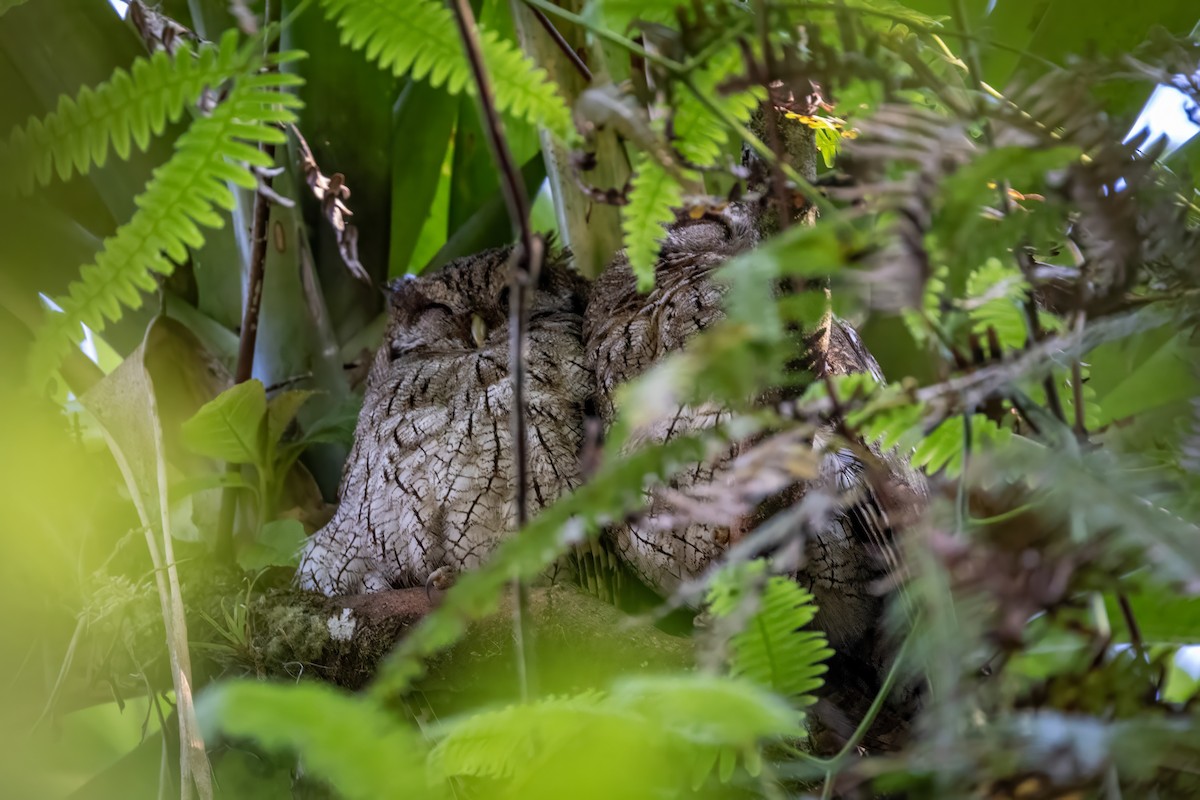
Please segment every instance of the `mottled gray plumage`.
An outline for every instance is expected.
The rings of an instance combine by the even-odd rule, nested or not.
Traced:
[[[606,427],[616,419],[615,393],[622,384],[643,372],[724,317],[721,304],[725,286],[711,279],[712,272],[732,256],[753,246],[758,241],[752,221],[740,206],[735,205],[692,219],[686,215],[670,227],[663,243],[653,288],[645,295],[638,292],[635,278],[623,254],[596,280],[585,317],[584,335],[589,367],[595,372],[597,409]],[[648,522],[617,526],[610,534],[623,561],[652,589],[669,592],[684,578],[698,574],[727,547],[728,531],[695,524],[664,532]],[[728,418],[728,410],[713,403],[697,407],[680,407],[674,416],[632,434],[629,448],[648,442],[661,442],[678,433],[709,428]],[[694,464],[677,476],[672,485],[677,489],[710,481],[723,460]],[[647,517],[653,519],[663,503],[662,498],[652,495]]]
[[[753,221],[743,207],[735,204],[695,219],[684,217],[670,227],[656,271],[656,286],[646,295],[637,294],[635,277],[621,260],[597,279],[584,320],[584,342],[590,368],[595,372],[598,410],[607,425],[616,418],[615,389],[686,344],[695,334],[723,319],[723,286],[711,278],[714,270],[731,257],[754,246],[756,237]],[[874,491],[874,481],[867,481],[863,462],[851,450],[826,447],[834,437],[832,427],[819,430],[813,445],[823,453],[818,478],[813,485],[795,487],[783,501],[793,502],[814,486],[857,495],[856,502],[819,530],[805,531],[805,558],[796,578],[813,592],[821,610],[818,623],[836,647],[855,641],[881,617],[881,601],[874,588],[892,551],[888,543],[896,512],[911,506],[919,481],[900,460],[882,460],[900,475],[898,490]],[[656,591],[668,593],[701,573],[747,530],[687,521],[665,529],[657,517],[666,516],[667,500],[653,492],[645,516],[611,530],[612,544],[635,573]],[[882,380],[880,369],[850,326],[835,318],[810,343],[811,368],[819,375],[867,372]],[[674,415],[636,433],[629,446],[715,426],[730,414],[724,407],[711,404],[679,408]],[[749,442],[734,446],[722,457],[691,466],[673,479],[670,489],[679,490],[721,480],[731,459]]]
[[[390,288],[390,321],[369,377],[354,442],[339,492],[339,506],[330,522],[307,542],[299,570],[300,586],[332,595],[421,585],[437,570],[459,571],[477,566],[515,525],[514,478],[509,427],[512,394],[508,334],[509,250],[501,248],[456,261],[431,275],[395,282]],[[526,390],[528,419],[529,497],[533,510],[547,505],[579,482],[578,458],[583,436],[583,404],[593,390],[580,339],[586,284],[562,263],[547,263],[530,303]]]

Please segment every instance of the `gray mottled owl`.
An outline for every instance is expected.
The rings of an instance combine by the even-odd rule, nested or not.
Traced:
[[[589,365],[596,374],[598,409],[605,423],[610,425],[619,409],[614,407],[615,389],[687,343],[691,337],[722,319],[723,286],[711,276],[725,260],[752,247],[757,239],[752,217],[741,205],[734,204],[696,219],[683,216],[667,230],[652,291],[641,296],[628,265],[619,260],[596,280],[585,317],[584,340]],[[911,504],[920,490],[919,481],[904,464],[892,462],[898,491],[875,492],[866,486],[863,463],[849,450],[829,448],[822,457],[817,485],[841,492],[857,490],[861,500],[838,514],[825,529],[806,532],[805,558],[796,578],[814,593],[821,614],[816,623],[839,649],[857,640],[880,619],[882,601],[872,589],[883,573],[880,554],[889,550],[890,518]],[[670,514],[664,498],[653,493],[645,516],[611,530],[612,542],[623,560],[647,584],[661,593],[670,593],[684,581],[697,577],[746,531],[686,521],[666,529],[657,518]],[[880,369],[851,327],[835,318],[825,331],[809,340],[811,366],[816,375],[867,372],[882,380]],[[674,415],[638,432],[629,446],[714,426],[728,417],[728,410],[712,404],[679,408]],[[691,466],[672,479],[672,490],[720,481],[739,449],[736,445],[723,457]],[[828,427],[817,433],[814,444],[821,451],[834,436]],[[790,500],[796,500],[807,487],[799,487]]]
[[[389,324],[370,373],[353,445],[339,491],[339,506],[331,521],[306,544],[297,576],[302,587],[332,595],[423,585],[440,568],[459,571],[477,566],[515,525],[514,478],[509,427],[512,387],[509,377],[508,299],[510,249],[504,248],[461,259],[430,275],[394,282],[389,289]],[[531,301],[527,357],[529,497],[535,511],[578,484],[584,401],[593,393],[580,338],[586,284],[562,263],[546,263]]]

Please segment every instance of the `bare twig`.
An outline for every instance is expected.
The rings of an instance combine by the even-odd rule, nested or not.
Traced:
[[[354,214],[346,203],[350,196],[350,191],[341,172],[327,177],[321,170],[307,141],[295,124],[288,126],[297,142],[304,177],[314,196],[321,204],[322,215],[334,230],[339,252],[345,265],[354,277],[368,286],[374,285],[371,277],[359,260],[357,248],[358,230],[347,220]]]
[[[684,73],[684,66],[673,60],[650,51],[627,37],[610,30],[606,26],[597,24],[582,16],[569,11],[560,7],[550,0],[522,0],[529,8],[542,10],[547,13],[578,25],[597,37],[619,46],[636,55],[659,66],[673,74],[678,75]]]
[[[1117,594],[1118,603],[1120,608],[1129,633],[1131,646],[1136,654],[1140,657],[1144,656],[1144,651],[1142,635],[1131,605],[1126,594],[1122,593]]]
[[[235,372],[235,382],[240,383],[250,379],[253,371],[254,353],[256,345],[264,278],[264,268],[267,250],[270,201],[266,193],[259,191],[255,198],[247,292],[240,331],[238,355]],[[265,155],[273,161],[275,157],[275,146],[270,144],[263,144],[259,147]],[[261,175],[260,180],[269,189],[272,182],[270,175]]]
[[[528,323],[528,293],[534,291],[542,262],[544,243],[533,233],[529,217],[529,205],[520,172],[505,139],[502,121],[497,111],[490,81],[483,59],[475,19],[468,0],[453,0],[452,6],[475,82],[490,149],[501,173],[501,186],[511,220],[519,232],[519,245],[512,256],[509,318],[510,326],[510,377],[513,395],[510,422],[515,478],[516,527],[523,528],[528,519],[528,480],[527,425],[525,403],[525,345]],[[530,651],[524,621],[528,614],[528,600],[524,585],[516,579],[513,586],[515,597],[513,621],[521,695],[525,700],[531,696]]]
[[[239,337],[239,345],[234,380],[236,384],[249,380],[252,375],[261,304],[270,212],[270,200],[272,177],[270,172],[261,172],[258,177],[261,184],[267,191],[256,191],[252,228],[249,270]],[[236,488],[227,487],[222,494],[215,540],[215,555],[219,562],[232,563],[234,559],[233,533],[237,504]],[[275,145],[263,143],[258,146],[272,164],[275,158]],[[268,55],[278,47],[278,38],[268,40],[265,47]],[[270,20],[271,10],[269,1],[264,10],[264,19]],[[230,474],[239,468],[230,463],[226,468]]]
[[[529,6],[529,10],[558,47],[587,83],[591,83],[593,79],[590,69],[575,50],[566,40],[541,9],[534,6]]]
[[[781,165],[786,162],[787,156],[779,129],[779,123],[770,80],[775,73],[775,54],[770,40],[769,9],[765,0],[759,0],[755,21],[763,52],[764,63],[760,69],[748,46],[743,45],[743,56],[748,68],[762,74],[751,76],[761,83],[765,96],[761,107],[769,145],[776,157],[769,164],[774,201],[777,207],[777,224],[780,231],[786,230],[792,220],[792,204]]]

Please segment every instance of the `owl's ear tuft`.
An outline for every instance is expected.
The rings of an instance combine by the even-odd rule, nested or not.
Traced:
[[[428,306],[429,302],[422,288],[422,282],[415,276],[407,275],[390,281],[386,286],[387,305],[390,311],[406,316],[410,316]]]

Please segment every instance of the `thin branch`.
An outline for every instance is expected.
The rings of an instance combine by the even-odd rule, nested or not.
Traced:
[[[1075,432],[1081,442],[1086,442],[1088,438],[1085,403],[1083,388],[1082,361],[1081,356],[1077,356],[1072,363],[1072,385],[1074,412]],[[1075,328],[1077,333],[1081,333],[1086,323],[1086,313],[1081,310],[1077,315]]]
[[[475,82],[490,149],[501,173],[501,186],[511,220],[519,230],[519,246],[512,256],[509,318],[510,328],[510,372],[513,395],[510,417],[510,428],[515,476],[516,527],[523,528],[528,520],[528,479],[527,424],[525,402],[525,342],[527,337],[529,292],[535,291],[544,253],[542,240],[534,235],[529,218],[529,205],[521,175],[505,139],[502,121],[496,109],[493,92],[483,59],[475,19],[468,0],[451,0],[459,31]],[[513,580],[515,596],[513,622],[521,697],[526,700],[531,696],[530,651],[525,623],[528,613],[528,600],[525,588],[519,580]]]
[[[822,797],[832,797],[832,780],[842,764],[863,739],[883,707],[898,679],[914,636],[910,634],[905,640],[890,666],[884,681],[868,710],[850,737],[836,755],[824,762],[828,765]]]
[[[753,77],[761,83],[765,96],[762,106],[762,111],[769,144],[776,157],[770,164],[773,195],[777,210],[777,224],[780,231],[786,230],[792,221],[793,210],[781,165],[787,156],[780,132],[777,112],[771,90],[771,77],[776,71],[774,52],[770,39],[769,10],[766,0],[759,0],[755,21],[763,52],[764,65],[761,71],[748,46],[744,47],[744,59],[748,67],[762,73]]]
[[[247,290],[239,334],[239,346],[234,378],[236,385],[251,379],[260,316],[268,233],[273,178],[268,170],[259,171],[258,179],[262,188],[256,192],[252,228]],[[222,493],[214,546],[214,555],[219,562],[229,564],[234,562],[233,530],[236,517],[237,501],[237,489],[228,486]],[[259,147],[273,165],[275,159],[275,144],[261,143]],[[268,55],[278,47],[278,37],[268,39],[265,49]],[[235,464],[227,464],[226,471],[231,474],[239,469]],[[264,21],[269,22],[269,5],[264,11]]]
[[[1131,646],[1139,657],[1144,657],[1144,648],[1142,635],[1131,605],[1127,596],[1123,593],[1117,593],[1118,604],[1120,608],[1129,633]]]
[[[240,330],[239,346],[234,381],[240,383],[249,380],[252,374],[261,306],[265,262],[268,242],[268,230],[271,202],[266,192],[258,191],[255,198],[247,292]],[[273,163],[275,156],[275,145],[263,144],[259,148]],[[267,174],[260,174],[259,179],[269,191],[273,179]]]
[[[549,0],[522,0],[526,5],[580,26],[599,38],[621,47],[638,56],[678,76],[686,72],[684,65],[646,49],[632,40],[614,32],[601,25],[597,25],[584,17],[561,8]]]
[[[593,79],[592,73],[587,65],[576,51],[557,29],[553,23],[540,8],[530,5],[529,10],[547,33],[555,44],[580,74],[586,83],[592,83]]]

